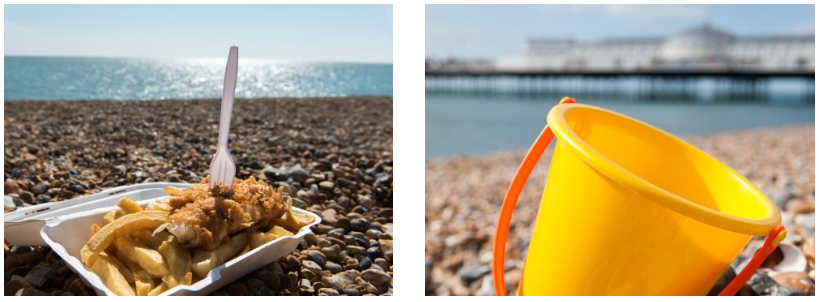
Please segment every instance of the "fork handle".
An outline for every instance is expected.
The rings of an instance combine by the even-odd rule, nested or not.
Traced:
[[[238,47],[232,46],[229,51],[229,55],[225,73],[223,96],[221,104],[220,124],[219,129],[218,147],[217,152],[221,150],[227,150],[227,145],[231,118],[234,100],[235,90],[237,78],[238,64]]]

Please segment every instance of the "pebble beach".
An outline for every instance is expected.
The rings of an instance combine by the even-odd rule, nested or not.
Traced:
[[[211,295],[392,295],[393,259],[393,216],[392,97],[368,97],[242,99],[235,102],[229,147],[237,166],[237,177],[263,179],[276,188],[282,186],[294,200],[294,206],[311,211],[322,217],[321,224],[314,226],[295,251],[279,259],[271,259],[269,264],[216,291]],[[211,159],[216,150],[220,101],[216,99],[192,100],[117,101],[4,101],[4,178],[5,212],[47,202],[57,202],[95,193],[107,188],[149,182],[198,182],[207,175]],[[94,291],[71,271],[64,261],[47,247],[10,246],[6,241],[4,248],[5,295],[95,295]]]
[[[782,222],[789,235],[739,292],[738,295],[815,295],[815,125],[811,123],[783,127],[755,129],[683,138],[717,158],[743,175],[761,189],[782,211]],[[488,155],[427,160],[425,177],[426,273],[426,295],[495,295],[491,277],[492,243],[498,211],[509,184],[525,154],[526,149],[514,152],[501,152]],[[507,294],[514,295],[521,279],[524,260],[546,177],[551,150],[549,150],[534,171],[522,193],[513,218],[507,243],[506,278]],[[761,238],[754,238],[736,260],[734,266],[743,264],[761,244]],[[717,294],[736,273],[730,268],[708,295]]]

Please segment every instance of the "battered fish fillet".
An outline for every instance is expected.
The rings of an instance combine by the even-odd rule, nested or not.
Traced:
[[[214,250],[230,235],[248,228],[265,228],[285,213],[285,207],[282,188],[277,191],[263,181],[258,181],[252,177],[246,180],[235,179],[232,188],[232,192],[222,192],[217,189],[211,190],[208,184],[209,180],[207,177],[198,184],[192,186],[165,200],[172,209],[167,219],[166,229],[171,233],[176,236],[180,244],[187,248],[199,248],[207,250]]]

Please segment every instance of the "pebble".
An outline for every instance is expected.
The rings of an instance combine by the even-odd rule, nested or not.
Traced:
[[[34,288],[22,288],[14,295],[17,296],[50,296],[52,295],[48,293]]]
[[[331,225],[336,225],[337,220],[336,219],[336,211],[333,209],[326,209],[328,210],[324,210],[321,214],[322,219],[322,223],[325,223]]]
[[[15,194],[19,193],[19,186],[16,181],[5,181],[4,184],[4,195]]]
[[[349,218],[345,217],[340,217],[336,220],[335,227],[337,228],[341,228],[347,230],[352,229],[351,223]]]
[[[321,191],[325,192],[329,192],[331,193],[334,187],[335,186],[333,182],[329,181],[323,181],[319,183],[319,187]]]
[[[24,191],[20,193],[20,199],[26,203],[30,204],[34,204],[34,196],[31,192],[25,191]]]
[[[788,296],[792,294],[795,290],[783,286],[778,283],[772,278],[768,275],[764,273],[756,272],[750,279],[748,283],[753,291],[758,295],[763,296]]]
[[[374,269],[367,269],[361,273],[361,278],[374,285],[378,287],[388,285],[392,281],[392,277],[382,271]]]
[[[476,295],[479,296],[493,296],[495,295],[495,291],[494,284],[492,280],[491,276],[485,276],[482,280],[480,288],[477,290]]]
[[[247,294],[251,296],[265,296],[277,294],[266,286],[260,279],[251,278],[246,281],[247,285]]]
[[[299,183],[303,183],[309,178],[309,174],[303,169],[301,165],[296,165],[292,167],[287,171],[289,177],[293,179],[295,182]]]
[[[230,284],[225,290],[229,295],[234,296],[242,296],[247,295],[248,289],[247,291],[247,287],[244,283],[237,282]]]
[[[708,294],[710,296],[717,296],[736,276],[735,270],[730,266],[711,289]]]
[[[307,250],[307,255],[310,259],[321,267],[323,268],[326,267],[326,257],[322,252],[313,250]]]
[[[343,269],[340,265],[334,262],[330,261],[329,260],[326,264],[326,268],[333,273],[338,273],[342,271]]]
[[[340,255],[341,249],[339,245],[338,244],[334,244],[334,245],[327,247],[321,248],[321,252],[328,258],[331,259],[336,260],[340,259]]]
[[[49,189],[48,185],[49,184],[45,182],[41,182],[37,184],[32,188],[32,193],[35,195],[39,195],[44,193]]]
[[[365,248],[358,246],[348,245],[347,247],[346,245],[346,250],[347,254],[352,256],[357,255],[366,255],[366,251]]]
[[[341,177],[337,179],[336,178],[336,182],[340,187],[344,188],[347,188],[353,186],[353,182],[351,180]]]
[[[371,227],[371,225],[367,220],[363,219],[355,219],[351,220],[351,228],[353,231],[362,232],[367,232]]]
[[[18,275],[12,275],[10,279],[6,281],[4,288],[4,296],[11,296],[16,294],[20,289],[32,286],[24,279],[24,278]]]
[[[376,258],[374,261],[374,263],[380,267],[385,268],[389,268],[390,266],[386,259],[382,258]]]
[[[85,189],[81,186],[76,184],[72,185],[71,185],[69,189],[70,190],[73,192],[80,194],[84,194],[85,193]]]
[[[778,273],[772,277],[776,282],[782,285],[796,290],[802,294],[813,295],[815,290],[815,286],[814,281],[811,280],[805,272],[786,272],[784,273]]]
[[[321,266],[319,266],[316,262],[309,260],[306,260],[302,261],[302,266],[307,270],[312,272],[316,274],[319,274],[322,270]]]
[[[372,247],[367,249],[366,251],[367,255],[371,258],[376,258],[381,256],[382,255],[380,246],[379,248],[377,245],[376,247]]]
[[[490,273],[492,269],[487,265],[481,265],[479,266],[470,266],[461,268],[458,272],[458,275],[464,284],[469,285],[473,282]]]
[[[276,273],[271,271],[263,270],[258,272],[258,277],[271,291],[278,292],[280,288],[280,280]]]
[[[307,269],[302,269],[300,273],[302,277],[303,277],[311,281],[317,281],[319,277],[318,273],[314,271]]]
[[[253,175],[277,187],[284,186],[286,193],[294,197],[293,206],[311,210],[329,221],[312,228],[314,232],[304,237],[295,251],[215,291],[213,295],[242,294],[316,295],[327,286],[321,278],[345,272],[345,267],[359,280],[345,288],[333,288],[340,294],[392,294],[391,288],[376,288],[360,278],[359,265],[367,262],[356,247],[374,247],[374,243],[392,222],[391,210],[392,186],[375,183],[375,173],[392,174],[392,100],[388,97],[358,97],[351,98],[306,98],[296,102],[271,99],[237,101],[234,119],[243,125],[231,143],[237,163],[237,177],[246,178]],[[212,135],[200,130],[212,127],[213,112],[218,112],[218,103],[211,100],[193,100],[180,103],[176,101],[127,102],[20,102],[6,105],[6,119],[16,121],[6,125],[5,134],[13,138],[26,138],[6,141],[6,174],[4,189],[15,207],[5,207],[6,211],[33,204],[60,201],[114,187],[152,181],[197,182],[209,171],[209,159],[213,153]],[[55,274],[40,279],[43,285],[35,290],[51,294],[95,295],[93,291],[50,250],[39,248],[26,254],[20,247],[6,247],[6,289],[15,274],[23,281],[39,267],[51,267]],[[369,238],[364,231],[353,237],[352,219],[365,219],[375,235]],[[332,255],[325,255],[326,261],[322,267],[319,260],[310,258],[305,251],[312,250],[323,254],[320,248],[328,248]],[[244,284],[244,292],[227,289],[234,284]],[[300,274],[302,270],[315,275],[315,283]],[[288,112],[288,117],[264,119],[282,112]],[[310,264],[301,264],[310,260],[323,269],[318,271]],[[34,126],[29,116],[38,116],[38,126]],[[300,288],[306,280],[311,288]],[[12,249],[23,254],[13,254]]]
[[[25,276],[25,280],[30,284],[35,287],[41,287],[45,284],[47,280],[55,275],[54,270],[49,267],[43,266],[38,266],[32,270]]]
[[[286,261],[287,267],[289,271],[297,271],[301,269],[302,265],[302,263],[295,257],[291,255],[292,256],[288,256]]]
[[[359,262],[358,269],[359,271],[363,271],[371,267],[372,265],[372,261],[371,259],[367,257],[363,257]]]
[[[284,170],[276,168],[270,167],[266,167],[263,172],[266,178],[272,181],[283,181],[287,180],[288,176],[286,172]]]
[[[393,240],[390,240],[382,239],[378,241],[381,249],[384,256],[387,261],[392,262],[393,258]]]
[[[336,289],[328,288],[323,288],[319,290],[319,296],[338,296],[339,294],[339,293]]]
[[[349,272],[341,272],[335,274],[331,276],[326,276],[322,277],[322,282],[336,289],[343,289],[355,284],[355,280]]]

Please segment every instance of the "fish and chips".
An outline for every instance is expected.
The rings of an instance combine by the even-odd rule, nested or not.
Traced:
[[[142,207],[128,197],[120,199],[117,208],[104,216],[104,225],[92,224],[91,229],[92,236],[81,250],[81,259],[84,265],[97,275],[112,292],[118,295],[156,295],[180,285],[190,285],[204,278],[213,269],[240,255],[278,238],[294,235],[300,228],[313,222],[313,216],[292,211],[292,199],[284,194],[281,186],[277,191],[266,183],[252,178],[245,180],[235,179],[231,191],[211,190],[208,185],[208,178],[184,190],[167,186],[164,190],[169,196]]]

